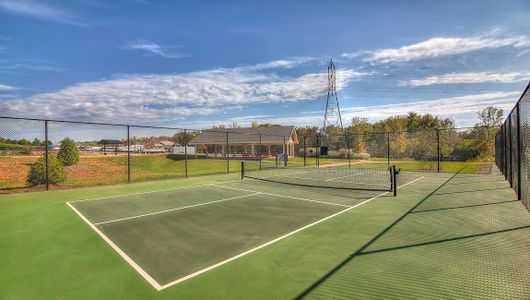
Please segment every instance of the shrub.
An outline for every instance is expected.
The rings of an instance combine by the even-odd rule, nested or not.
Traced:
[[[25,146],[21,152],[21,154],[28,155],[32,155],[33,153],[33,148],[29,146],[26,146],[26,148]]]
[[[69,166],[77,164],[79,161],[79,151],[75,143],[72,139],[68,138],[66,138],[61,141],[61,146],[59,152],[58,151],[57,157],[61,163],[65,166]]]
[[[46,184],[46,169],[45,156],[39,158],[36,162],[32,164],[26,180],[29,185],[33,185]],[[63,182],[66,180],[66,173],[60,161],[53,155],[48,155],[49,183],[51,184],[55,184]]]

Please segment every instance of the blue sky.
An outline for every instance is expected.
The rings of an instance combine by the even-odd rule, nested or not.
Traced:
[[[475,123],[477,111],[491,105],[510,110],[530,79],[530,2],[524,1],[166,1],[143,0],[115,1],[83,0],[61,1],[0,0],[0,115],[37,117],[204,128],[221,123],[247,125],[251,120],[297,125],[318,125],[322,123],[327,84],[326,71],[328,60],[332,57],[337,65],[338,93],[345,124],[354,116],[366,117],[373,121],[392,115],[415,111],[453,118],[460,127]]]

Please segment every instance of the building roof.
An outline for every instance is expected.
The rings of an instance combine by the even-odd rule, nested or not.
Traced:
[[[171,141],[167,140],[162,140],[157,143],[165,146],[171,146],[175,145],[175,143]]]
[[[264,143],[274,144],[272,143],[281,144],[284,142],[284,136],[286,143],[290,141],[298,145],[298,140],[294,126],[273,126],[269,127],[241,128],[230,128],[210,130],[204,130],[189,142],[191,145],[204,144],[227,144],[227,133],[228,135],[228,144],[260,144],[260,134],[261,136],[261,142]]]
[[[123,143],[119,140],[105,139],[103,139],[99,141],[98,144],[109,145],[119,145]]]

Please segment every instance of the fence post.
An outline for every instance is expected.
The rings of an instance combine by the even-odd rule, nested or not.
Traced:
[[[390,166],[390,132],[387,132],[387,165]]]
[[[397,187],[396,170],[396,166],[394,165],[392,165],[391,169],[392,175],[391,180],[392,178],[393,197],[397,196]]]
[[[287,137],[283,136],[284,152],[283,150],[284,154],[283,152],[284,160],[284,166],[287,167],[288,155],[289,150],[288,150],[287,146],[288,147],[286,143],[286,138]]]
[[[508,116],[508,134],[509,144],[510,150],[508,154],[509,156],[509,170],[507,171],[508,179],[510,186],[511,187],[513,187],[513,176],[512,178],[513,170],[513,163],[512,156],[511,154],[513,150],[512,131],[512,127],[511,112]]]
[[[436,130],[437,148],[437,171],[439,174],[440,170],[440,130],[438,127]]]
[[[508,122],[507,121],[504,125],[504,163],[505,161],[504,168],[504,174],[505,180],[508,180],[508,166],[509,168],[508,153],[508,131],[507,126]]]
[[[231,173],[230,172],[230,165],[229,148],[229,134],[230,133],[226,132],[226,146],[225,153],[227,161],[227,174]]]
[[[184,130],[184,140],[185,146],[184,144],[185,150],[185,178],[188,178],[188,156],[187,151],[188,137],[187,130]]]
[[[260,133],[259,138],[259,149],[258,153],[259,153],[260,171],[262,170],[262,149],[263,151],[262,146],[262,136]]]
[[[131,183],[131,174],[130,157],[130,125],[127,125],[127,167],[128,179],[128,183]]]
[[[320,147],[319,134],[317,134],[316,137],[316,145],[315,149],[316,163],[318,169],[320,165],[319,160],[320,156],[319,155]]]
[[[306,151],[307,153],[306,144],[306,138],[307,137],[303,136],[303,155],[304,167],[308,166],[306,164]]]
[[[45,168],[46,186],[46,190],[49,190],[49,175],[48,156],[48,145],[49,141],[48,136],[48,120],[45,120],[45,162]]]
[[[348,163],[348,167],[351,168],[351,144],[352,144],[350,140],[350,134],[349,136],[348,132],[347,130],[345,135],[346,143],[347,153]],[[343,128],[342,130],[344,130]]]
[[[521,201],[521,159],[522,155],[521,148],[521,120],[519,114],[519,103],[518,101],[516,107],[515,105],[515,110],[517,114],[517,118],[516,123],[517,129],[516,134],[517,132],[517,199]]]

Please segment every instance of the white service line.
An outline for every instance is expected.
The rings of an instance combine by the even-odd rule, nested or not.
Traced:
[[[253,193],[267,195],[276,197],[293,199],[298,200],[304,201],[313,202],[324,204],[331,205],[346,207],[352,207],[348,205],[346,205],[327,202],[297,197],[278,194],[263,192],[256,191],[252,190],[238,188],[225,186],[217,186],[220,188],[236,190],[240,191],[251,192]]]
[[[190,186],[184,186],[172,188],[157,190],[142,192],[127,194],[122,194],[110,196],[106,196],[93,198],[89,198],[69,201],[71,203],[83,201],[103,200],[122,197],[133,196],[145,194],[155,193],[175,190],[186,189],[190,189],[194,188],[212,186],[216,186],[221,184],[237,182],[242,181],[239,179],[235,180],[232,180],[220,183],[202,184]]]
[[[113,249],[130,265],[150,284],[158,291],[162,290],[164,288],[155,280],[135,262],[111,240],[101,231],[93,224],[73,206],[69,201],[65,203],[92,229]]]
[[[259,194],[260,193],[253,193],[251,194],[238,196],[226,198],[218,200],[203,203],[192,205],[174,208],[158,211],[139,215],[105,221],[94,223],[95,226],[112,223],[129,220],[153,215],[160,214],[177,211],[195,207],[211,204],[228,201],[231,200],[239,199],[252,196]]]

